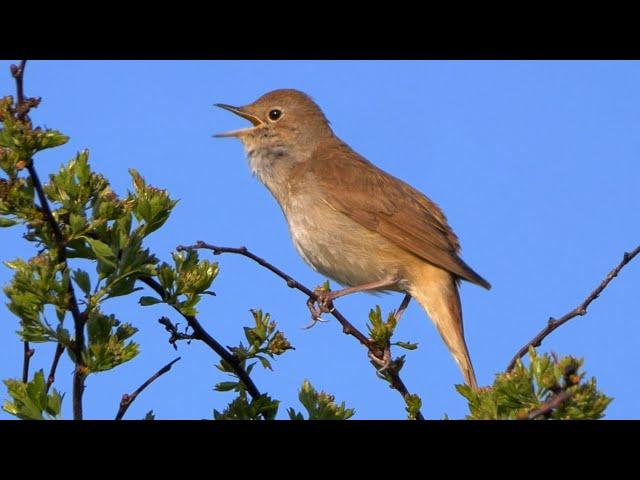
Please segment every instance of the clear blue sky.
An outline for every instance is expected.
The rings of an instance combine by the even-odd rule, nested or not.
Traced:
[[[517,349],[543,327],[549,316],[558,316],[577,306],[627,251],[640,244],[640,135],[640,62],[514,61],[258,61],[33,61],[28,65],[25,93],[44,97],[41,106],[31,115],[35,123],[61,130],[72,138],[68,144],[35,158],[43,178],[83,148],[90,148],[93,169],[105,174],[117,192],[125,193],[131,183],[126,169],[136,167],[152,184],[166,189],[180,201],[167,225],[151,237],[148,246],[165,261],[174,247],[201,239],[225,246],[245,245],[311,287],[325,280],[304,264],[293,248],[282,213],[266,189],[250,174],[239,141],[211,138],[213,133],[245,126],[245,121],[211,106],[215,103],[244,104],[275,88],[298,88],[310,94],[322,107],[338,136],[377,165],[417,187],[442,207],[461,240],[463,259],[494,285],[490,292],[464,282],[461,290],[467,339],[480,384],[488,384],[506,365]],[[199,306],[201,323],[224,345],[237,344],[251,319],[249,308],[268,310],[296,348],[274,362],[274,373],[255,369],[257,386],[282,401],[280,417],[290,405],[300,410],[296,392],[305,378],[355,409],[357,419],[399,419],[405,416],[402,398],[377,379],[362,347],[333,321],[303,331],[310,320],[304,297],[255,264],[241,257],[221,256],[221,272],[213,287],[218,296],[205,298]],[[86,418],[113,418],[123,392],[130,392],[163,365],[180,354],[183,360],[139,397],[126,417],[139,419],[151,408],[159,418],[211,419],[213,408],[223,409],[232,394],[213,392],[213,385],[225,378],[213,366],[219,359],[201,343],[181,344],[175,353],[157,319],[164,314],[180,321],[166,306],[138,308],[136,295],[104,306],[139,328],[140,355],[128,364],[88,379],[85,397]],[[606,418],[639,418],[638,387],[640,324],[640,260],[629,264],[584,316],[573,320],[546,339],[542,350],[585,357],[588,373],[596,376],[603,391],[614,398]],[[413,302],[397,330],[397,339],[420,342],[419,350],[408,352],[403,378],[411,391],[422,395],[427,418],[462,418],[467,407],[452,385],[462,382],[456,366],[424,312]],[[0,378],[20,377],[22,346],[14,334],[18,320],[4,308],[0,310]],[[386,312],[398,305],[401,295],[373,296],[359,294],[339,300],[338,306],[351,321],[362,328],[369,309],[378,302]],[[0,229],[1,260],[31,256],[34,250],[22,240],[20,228]],[[70,418],[71,364],[67,358],[58,370],[57,388],[67,392],[63,416]],[[53,350],[37,344],[32,366],[48,368]],[[7,61],[1,62],[0,95],[14,94]],[[9,281],[10,270],[0,266],[0,285]]]

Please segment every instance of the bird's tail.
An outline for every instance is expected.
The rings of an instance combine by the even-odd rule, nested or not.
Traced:
[[[418,277],[414,279],[410,293],[422,306],[435,325],[463,374],[466,383],[474,389],[478,388],[473,367],[464,337],[461,306],[457,283],[454,276],[446,271],[428,264],[424,264],[424,268],[420,271]]]

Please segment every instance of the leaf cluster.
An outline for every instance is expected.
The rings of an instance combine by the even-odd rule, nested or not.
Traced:
[[[369,321],[367,325],[370,337],[379,348],[383,349],[388,345],[395,345],[407,350],[413,350],[417,349],[418,345],[417,343],[398,341],[391,343],[390,342],[397,326],[397,318],[394,311],[390,312],[387,317],[387,321],[383,320],[381,309],[378,305],[373,309],[371,309],[368,317]]]
[[[531,347],[529,351],[529,364],[525,365],[520,359],[512,371],[496,375],[493,385],[475,391],[465,385],[456,385],[457,391],[467,399],[470,411],[469,419],[527,419],[532,412],[545,407],[554,397],[562,392],[567,392],[568,398],[556,408],[552,408],[546,413],[536,418],[541,419],[598,419],[602,417],[606,408],[612,400],[597,389],[595,378],[586,379],[586,373],[582,371],[583,360],[568,356],[559,358],[551,354],[539,354]]]
[[[48,393],[43,370],[39,370],[34,375],[33,379],[27,383],[13,379],[3,380],[7,387],[11,400],[5,400],[2,407],[4,411],[21,419],[27,420],[60,419],[60,414],[63,395],[54,389],[52,393]]]
[[[271,320],[269,313],[263,314],[262,310],[251,310],[253,321],[253,327],[244,327],[246,345],[241,341],[238,346],[229,348],[240,364],[250,374],[258,361],[264,369],[273,370],[270,360],[294,348],[281,331],[277,330],[277,324]],[[219,370],[232,376],[235,380],[219,383],[214,387],[218,391],[227,391],[234,390],[242,393],[245,389],[244,384],[239,380],[235,372],[226,361],[222,360],[216,366]]]
[[[346,420],[350,418],[355,414],[355,410],[345,406],[345,401],[338,404],[335,401],[335,397],[323,391],[317,391],[308,380],[305,380],[300,388],[298,399],[306,410],[308,415],[308,420]],[[287,410],[290,420],[304,420],[303,414],[294,410],[292,407]]]
[[[27,260],[18,258],[4,263],[14,272],[12,280],[4,287],[9,310],[19,318],[20,327],[17,333],[24,342],[54,342],[64,345],[72,361],[82,365],[87,374],[111,369],[135,357],[138,353],[138,345],[130,339],[138,329],[103,311],[103,303],[108,299],[133,293],[140,289],[135,287],[136,280],[157,274],[158,260],[143,245],[144,239],[164,224],[177,202],[164,191],[149,185],[135,170],[131,169],[133,189],[123,199],[116,195],[105,178],[91,169],[88,150],[82,151],[48,178],[42,189],[51,213],[50,219],[44,207],[37,203],[33,175],[24,175],[23,170],[31,165],[34,156],[43,150],[63,145],[69,138],[57,131],[32,127],[29,119],[21,119],[11,97],[0,99],[0,227],[13,227],[20,224],[27,228],[23,238],[39,246],[39,253]],[[42,395],[40,378],[37,374],[27,385],[13,380],[6,381],[12,400],[5,404],[10,412],[22,417],[37,418],[36,410],[51,415],[48,405],[59,397]],[[72,296],[82,310],[75,317],[74,327],[79,319],[88,339],[80,348],[75,337],[64,325],[66,314],[71,310]],[[69,266],[71,261],[91,261],[95,266],[95,272]],[[50,307],[55,314],[55,322],[46,317]]]
[[[218,264],[204,260],[200,260],[196,250],[173,251],[172,255],[174,266],[164,262],[156,269],[155,276],[163,289],[162,298],[144,296],[140,298],[140,303],[143,307],[160,303],[165,303],[176,308],[179,312],[186,316],[196,316],[198,312],[196,306],[201,300],[203,295],[215,295],[213,291],[208,290],[219,271]]]

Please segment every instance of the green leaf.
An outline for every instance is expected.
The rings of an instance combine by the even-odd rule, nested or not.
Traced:
[[[175,280],[175,274],[173,269],[167,264],[163,263],[158,270],[158,279],[160,283],[164,289],[169,291],[173,289],[173,285]]]
[[[154,305],[159,303],[163,303],[163,301],[154,297],[148,296],[142,296],[139,300],[139,304],[142,306],[147,306]]]
[[[276,417],[280,401],[272,399],[268,396],[264,394],[254,399],[249,402],[245,392],[241,392],[227,407],[222,413],[214,409],[214,420],[259,420],[263,418],[267,420],[272,420]]]
[[[112,250],[108,245],[103,242],[99,240],[86,237],[82,237],[89,243],[92,250],[98,260],[111,270],[106,274],[113,272],[117,267],[117,260]]]
[[[99,372],[109,370],[134,358],[139,352],[138,344],[132,342],[126,343],[124,342],[136,333],[137,329],[129,324],[119,322],[114,315],[104,315],[96,308],[90,312],[87,323],[88,339],[88,344],[83,356],[86,366],[90,372]]]
[[[346,408],[344,401],[339,405],[335,403],[335,397],[322,391],[317,392],[307,379],[305,380],[299,392],[299,400],[308,412],[309,420],[345,420],[352,417],[355,413],[355,409]]]
[[[584,381],[585,373],[580,371],[583,361],[570,356],[557,359],[548,354],[538,354],[532,347],[529,351],[529,363],[527,367],[520,359],[512,371],[496,375],[493,385],[476,390],[464,385],[456,385],[458,392],[467,399],[470,413],[467,419],[514,419],[527,418],[531,412],[544,406],[558,394],[567,390],[572,394],[562,403],[536,419],[597,419],[602,417],[606,408],[612,400],[597,389],[595,379]]]
[[[18,221],[9,219],[8,218],[0,217],[0,228],[10,227],[15,225],[19,223]]]
[[[414,350],[418,348],[418,344],[409,342],[398,341],[393,343],[392,344],[392,345],[396,345],[402,348],[409,350]]]
[[[232,390],[238,386],[238,382],[221,382],[217,384],[216,384],[214,388],[217,391],[223,392]]]
[[[282,355],[286,351],[295,349],[281,331],[276,331],[273,335],[268,342],[267,350],[270,355]]]
[[[418,395],[414,394],[409,394],[405,399],[406,406],[406,410],[408,415],[408,419],[413,420],[417,419],[417,415],[420,410],[422,406],[422,400]]]
[[[380,307],[376,305],[375,309],[371,309],[369,315],[369,323],[367,326],[371,338],[379,347],[384,348],[387,344],[393,335],[397,322],[397,320],[394,313],[389,313],[387,321],[383,321],[382,314]]]
[[[55,130],[44,130],[41,134],[37,136],[36,149],[38,151],[50,148],[54,148],[62,145],[68,142],[69,137]]]
[[[72,235],[82,232],[86,228],[87,224],[86,219],[81,215],[71,212],[69,216],[69,227],[70,225]]]
[[[165,190],[160,189],[147,185],[145,181],[135,169],[130,169],[129,171],[132,177],[136,192],[132,199],[135,203],[133,212],[138,220],[142,223],[142,232],[144,236],[148,235],[162,226],[168,218],[177,201],[171,199]]]
[[[289,408],[287,411],[290,420],[295,420],[297,421],[304,420],[304,417],[302,413],[298,412],[296,412],[293,408]]]
[[[91,284],[89,274],[82,270],[78,269],[73,271],[73,278],[76,283],[87,296],[91,295],[90,294],[91,288]]]
[[[27,262],[19,259],[12,262],[4,262],[8,267],[14,270],[14,275],[10,284],[3,289],[9,300],[8,309],[20,319],[20,327],[19,334],[24,341],[43,342],[55,340],[55,332],[44,320],[44,307],[48,304],[53,305],[58,310],[65,310],[68,304],[67,293],[67,285],[65,275],[60,275],[62,266],[52,259],[56,254],[49,251],[32,258]]]
[[[21,381],[9,379],[4,381],[9,393],[11,400],[5,400],[2,408],[8,413],[22,419],[33,420],[42,420],[46,418],[59,418],[63,396],[53,388],[51,393],[47,395],[43,369],[35,373],[33,379],[26,384]]]
[[[261,356],[256,356],[264,368],[269,370],[273,370],[271,364],[265,357]]]

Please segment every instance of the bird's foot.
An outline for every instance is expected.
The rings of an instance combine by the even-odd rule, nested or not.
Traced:
[[[369,351],[368,356],[371,361],[381,368],[377,369],[378,374],[382,374],[388,369],[391,364],[391,354],[390,347],[386,346],[383,353],[382,359],[373,354],[373,352]]]
[[[328,288],[328,281],[325,284],[314,289],[315,298],[310,297],[307,301],[307,306],[311,313],[313,319],[317,321],[323,313],[330,313],[334,311],[333,300],[339,296],[339,292],[331,292]]]
[[[318,288],[313,291],[318,296],[315,302],[318,306],[318,310],[322,313],[331,313],[336,309],[333,305],[333,300],[339,296],[336,292],[329,291],[323,288]]]
[[[328,308],[326,302],[321,301],[320,296],[316,290],[315,294],[319,297],[315,300],[310,297],[306,303],[309,310],[311,314],[312,322],[308,325],[302,328],[305,329],[309,329],[316,325],[319,322],[326,322],[328,321],[321,318],[322,313],[332,312],[333,308],[334,307]],[[316,302],[319,306],[315,307]]]

